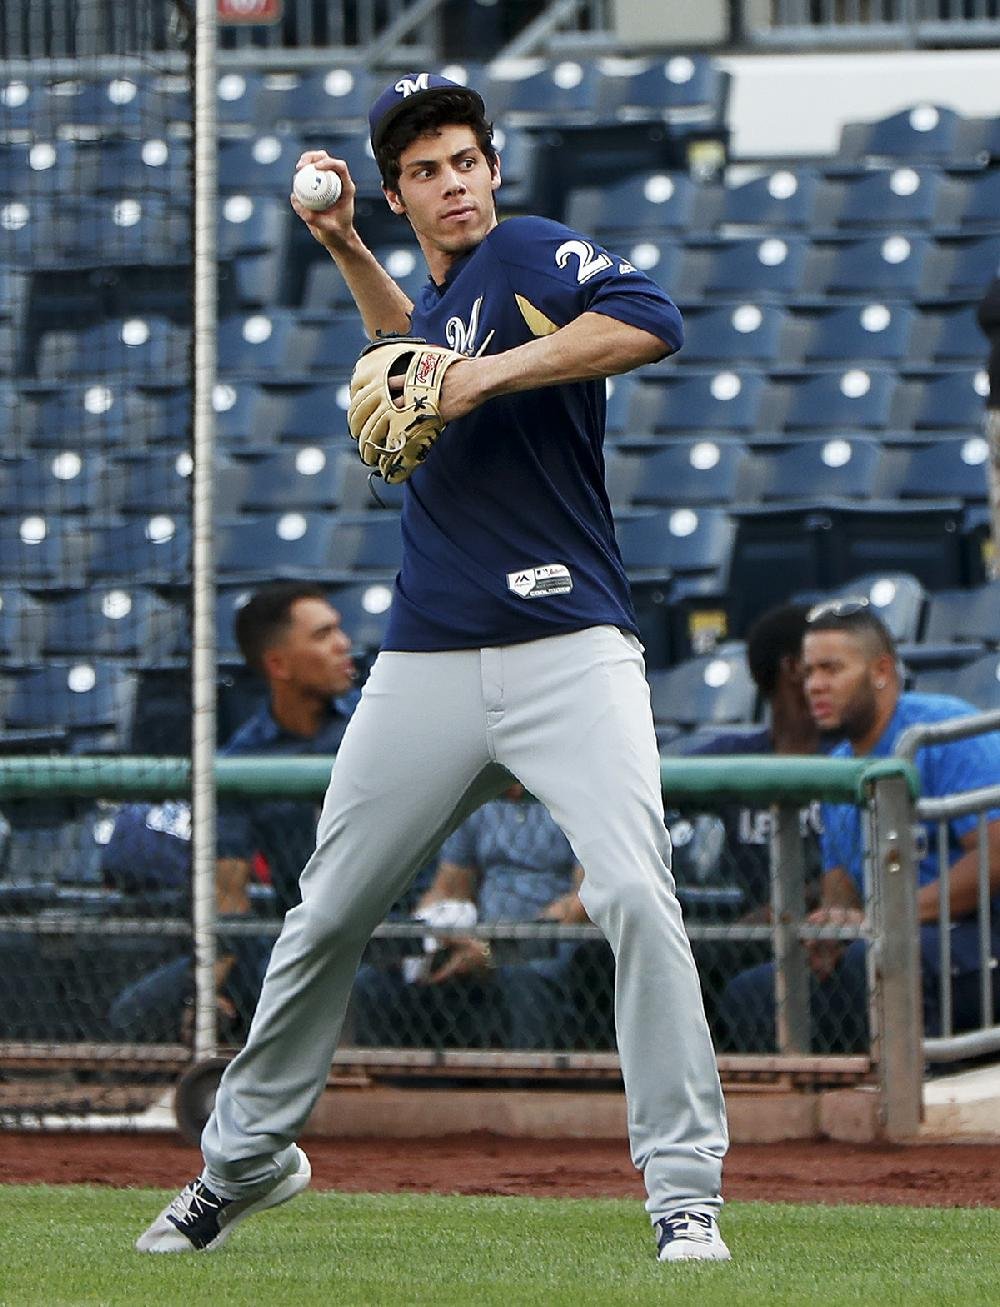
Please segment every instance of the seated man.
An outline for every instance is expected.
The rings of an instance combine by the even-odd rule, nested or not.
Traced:
[[[409,957],[383,968],[366,961],[358,971],[352,998],[355,1042],[362,1045],[483,1047],[499,1045],[520,1049],[565,1047],[580,1021],[569,989],[576,946],[573,942],[532,941],[491,944],[485,940],[469,937],[442,939],[427,971]],[[478,808],[444,843],[434,880],[419,902],[415,913],[443,925],[440,904],[451,904],[458,925],[457,903],[468,906],[465,924],[538,920],[582,924],[589,920],[577,893],[583,874],[567,840],[544,806],[525,798],[523,787],[515,782],[501,797]]]
[[[802,648],[806,695],[818,729],[845,737],[831,756],[891,756],[903,731],[916,723],[944,721],[976,712],[969,703],[947,695],[902,693],[896,652],[891,636],[864,600],[819,605],[809,614]],[[939,866],[936,823],[925,822],[917,867],[924,1034],[941,1033],[939,877],[947,875],[951,914],[950,939],[954,1029],[971,1028],[979,1023],[980,960],[979,956],[977,818],[974,813],[948,821],[948,866]],[[865,1046],[867,1038],[866,958],[864,940],[844,945],[836,941],[813,941],[808,949],[812,971],[811,1002],[815,1041],[823,1050],[852,1051]],[[852,805],[824,804],[823,813],[821,905],[807,918],[813,924],[857,924],[863,919],[864,889],[863,843],[859,808]],[[1000,734],[990,733],[919,749],[915,761],[923,797],[939,797],[993,785],[1000,781]],[[720,1006],[732,1045],[747,1050],[771,1050],[775,1044],[774,964],[765,964],[738,975],[727,988]],[[993,900],[992,925],[993,982],[996,999],[1000,1003],[1000,977],[995,960],[1000,952],[1000,810],[987,813],[989,879]]]
[[[220,751],[223,755],[275,756],[336,753],[357,699],[351,644],[323,590],[310,584],[281,582],[260,588],[237,613],[234,630],[244,659],[265,681],[268,694],[258,710]],[[314,803],[300,800],[269,800],[248,805],[237,801],[220,802],[218,818],[217,908],[220,918],[245,916],[251,909],[250,888],[256,868],[269,881],[281,915],[298,900],[298,872],[303,864],[302,849],[313,847],[318,809]],[[190,808],[185,802],[159,805],[131,805],[120,812],[104,860],[105,877],[118,888],[141,892],[173,890],[186,897],[190,881]],[[111,1034],[118,1039],[176,1039],[182,1032],[183,1008],[194,998],[193,965],[186,953],[142,977],[119,994],[110,1011]],[[273,940],[267,937],[225,933],[223,921],[219,939],[219,1008],[225,1024],[224,1037],[239,1038],[254,1010]]]

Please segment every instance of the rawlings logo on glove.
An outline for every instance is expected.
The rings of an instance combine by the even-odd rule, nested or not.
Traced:
[[[386,483],[393,484],[405,481],[428,454],[446,424],[440,413],[440,392],[447,369],[454,362],[466,357],[450,349],[429,344],[422,338],[407,336],[387,336],[376,340],[361,353],[351,378],[348,426],[364,463],[377,468]],[[402,391],[393,392],[390,381],[402,377]]]

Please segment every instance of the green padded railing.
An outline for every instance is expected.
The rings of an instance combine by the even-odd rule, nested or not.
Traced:
[[[670,803],[701,802],[710,807],[720,799],[735,799],[757,804],[778,801],[799,804],[815,799],[851,803],[863,802],[873,782],[891,776],[903,776],[914,799],[919,795],[919,782],[913,765],[900,759],[841,759],[763,755],[744,755],[736,757],[666,758],[660,763],[664,794]],[[183,797],[190,792],[190,762],[184,758],[126,757],[30,757],[0,758],[0,798],[22,798],[37,795],[84,796],[119,799]],[[305,797],[322,795],[329,781],[333,757],[249,758],[217,758],[215,771],[218,793],[256,796]]]

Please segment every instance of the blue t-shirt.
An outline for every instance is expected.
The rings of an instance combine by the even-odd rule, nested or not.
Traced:
[[[573,890],[576,859],[568,840],[544,806],[538,802],[497,799],[480,807],[445,841],[440,854],[441,860],[475,868],[480,876],[477,896],[478,920],[486,922],[534,920],[549,903]]]
[[[936,798],[1000,783],[1000,733],[990,733],[921,748],[915,758],[922,796]],[[851,876],[863,898],[865,890],[860,809],[850,805],[824,804],[822,850],[824,872],[839,866]],[[943,721],[975,714],[979,710],[960,698],[936,694],[905,693],[900,696],[895,713],[868,757],[891,757],[900,734],[913,724]],[[925,822],[919,853],[918,876],[921,887],[940,878],[937,848],[937,822]],[[963,853],[959,840],[978,825],[977,813],[952,818],[948,823],[949,848],[948,857],[949,868]],[[833,757],[854,757],[850,742],[842,741],[830,752]],[[989,821],[1000,819],[1000,809],[986,813]]]
[[[511,644],[603,624],[637,630],[604,482],[605,383],[604,379],[542,388],[494,398],[446,428],[427,460],[405,484],[402,513],[403,556],[383,649],[429,651]],[[471,355],[502,353],[566,325],[586,311],[597,312],[650,332],[676,351],[683,337],[680,314],[668,296],[647,276],[561,224],[536,217],[516,217],[499,224],[478,246],[454,264],[443,286],[428,283],[418,298],[412,321],[413,334]]]

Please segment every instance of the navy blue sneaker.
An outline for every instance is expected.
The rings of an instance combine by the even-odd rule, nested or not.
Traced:
[[[698,1210],[683,1210],[662,1218],[655,1223],[658,1243],[658,1261],[669,1262],[687,1260],[706,1260],[729,1261],[732,1255],[721,1237],[715,1217],[710,1213]]]
[[[217,1195],[199,1178],[192,1181],[170,1203],[135,1243],[137,1251],[164,1253],[215,1250],[223,1244],[237,1224],[247,1217],[290,1200],[307,1187],[311,1177],[311,1167],[305,1153],[296,1147],[291,1169],[264,1190],[244,1199],[230,1199]]]

